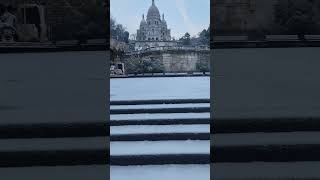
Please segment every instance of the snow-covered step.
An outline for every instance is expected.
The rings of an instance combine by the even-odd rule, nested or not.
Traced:
[[[43,138],[21,139],[0,139],[0,152],[4,152],[13,151],[17,152],[20,151],[24,152],[25,151],[53,151],[74,150],[78,149],[87,150],[106,149],[106,144],[107,138],[105,137],[81,137],[79,138]]]
[[[215,154],[211,154],[212,158],[214,162],[246,162],[257,161],[276,162],[299,161],[320,161],[320,142],[319,138],[320,132],[284,132],[280,133],[248,133],[226,134],[214,134],[211,139],[214,141],[214,146],[212,147]]]
[[[215,130],[212,132],[219,133],[238,133],[261,132],[283,132],[304,131],[320,131],[320,118],[314,117],[295,117],[291,118],[287,117],[280,117],[274,118],[276,117],[253,118],[241,118],[215,118],[214,122],[214,126],[210,127]]]
[[[189,133],[162,133],[142,134],[130,134],[118,135],[114,135],[110,136],[110,140],[113,141],[156,141],[183,140],[210,140],[210,134],[208,133],[195,133],[191,132]]]
[[[93,122],[95,121],[89,122],[78,122],[74,121],[66,122],[30,122],[21,120],[21,122],[0,122],[0,139],[7,138],[52,138],[75,137],[88,137],[107,136],[107,122],[103,121],[97,122],[99,121]]]
[[[100,164],[104,164],[108,161],[106,154],[108,153],[107,144],[107,137],[88,137],[86,138],[43,138],[21,139],[0,139],[0,167],[16,167],[39,166],[47,166],[70,165],[77,165]]]
[[[115,126],[134,125],[176,125],[199,124],[210,124],[210,118],[187,118],[183,119],[179,118],[180,119],[148,119],[138,120],[140,119],[132,120],[111,120],[110,123],[111,126]]]
[[[169,98],[171,99],[148,99],[136,100],[138,99],[132,100],[112,100],[110,101],[110,105],[144,105],[148,104],[148,105],[167,104],[189,104],[210,103],[210,99],[209,98],[205,99],[194,99],[196,98],[188,99],[175,99]]]
[[[100,165],[85,165],[63,166],[44,166],[22,167],[10,167],[0,168],[1,180],[19,180],[23,179],[38,180],[38,179],[45,180],[88,180],[90,179],[95,180],[100,180],[109,178],[108,173],[109,167],[105,164]]]
[[[146,141],[124,142],[117,142],[111,141],[110,144],[110,154],[111,156],[118,155],[144,155],[177,154],[209,154],[210,152],[210,141],[208,140],[205,141],[201,140],[188,140],[186,141]]]
[[[209,164],[210,162],[210,155],[208,154],[154,154],[150,155],[124,155],[118,156],[118,155],[110,157],[110,165],[124,166],[139,165],[158,165],[179,164]]]
[[[215,146],[242,146],[247,145],[245,146],[260,145],[286,145],[309,144],[320,144],[320,132],[287,132],[265,133],[244,133],[222,134],[216,134],[212,135],[213,140],[218,140],[215,142]],[[241,139],[241,141],[238,140]]]
[[[136,109],[111,109],[110,112],[111,115],[116,114],[136,114],[155,113],[193,113],[199,113],[210,112],[210,107],[184,107],[182,108],[155,108],[149,109],[151,108],[141,109],[142,108]]]
[[[187,104],[157,104],[139,105],[112,105],[111,104],[110,109],[144,109],[164,108],[182,108],[199,107],[210,107],[210,104],[208,103],[193,103],[195,104],[189,103],[185,103]]]
[[[155,113],[157,114],[131,114],[127,115],[127,114],[114,115],[110,115],[110,119],[113,120],[141,120],[146,119],[150,120],[157,119],[168,119],[187,118],[210,118],[210,113],[175,113],[159,114]]]
[[[210,180],[210,165],[197,165],[191,164],[193,165],[160,165],[138,166],[110,166],[110,180],[122,180],[130,178],[136,180],[174,180]]]
[[[159,126],[155,125],[141,125],[139,126],[116,126],[110,127],[110,135],[115,135],[134,134],[150,134],[169,133],[210,133],[210,125],[163,125]]]
[[[288,179],[295,180],[311,180],[320,179],[320,170],[319,172],[320,163],[319,161],[311,162],[306,161],[304,162],[261,162],[239,163],[214,163],[212,170],[211,175],[213,179],[230,180],[248,179],[261,180],[265,180],[269,179],[276,180],[290,180]]]

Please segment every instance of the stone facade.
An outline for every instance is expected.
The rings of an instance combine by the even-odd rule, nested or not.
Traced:
[[[152,0],[152,4],[148,11],[146,21],[143,14],[141,22],[140,27],[137,31],[137,40],[144,41],[169,41],[171,40],[170,29],[167,28],[167,24],[164,18],[164,14],[162,15],[162,19],[161,19],[159,10],[155,4],[154,0]]]
[[[167,28],[167,23],[165,19],[163,13],[162,18],[161,18],[159,10],[156,5],[154,1],[155,0],[152,0],[152,4],[149,9],[147,15],[146,20],[143,14],[142,16],[142,20],[141,20],[139,29],[137,31],[135,50],[145,49],[149,47],[164,46],[173,46],[177,45],[177,43],[171,40],[171,30]]]

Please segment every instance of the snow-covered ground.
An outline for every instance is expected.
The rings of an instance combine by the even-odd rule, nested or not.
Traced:
[[[210,141],[208,140],[187,140],[183,141],[141,141],[119,142],[113,142],[115,141],[110,142],[110,154],[113,155],[141,155],[164,154],[209,154],[210,152]]]
[[[156,125],[138,125],[140,126],[135,125],[119,126],[114,126],[110,127],[110,134],[112,135],[131,134],[145,134],[164,133],[210,133],[210,126],[209,124],[207,125],[160,125],[162,126]]]
[[[138,108],[145,109],[162,108],[179,108],[196,107],[210,107],[210,104],[208,103],[196,103],[194,104],[166,104],[146,105],[114,105],[109,108],[112,109],[140,109]]]
[[[210,180],[210,165],[151,165],[149,166],[111,166],[110,171],[110,179],[113,180],[129,180],[127,179],[136,180]]]
[[[110,100],[130,100],[153,99],[191,99],[210,98],[210,77],[160,77],[158,78],[134,78],[112,79],[110,81]]]
[[[158,99],[210,99],[210,77],[161,77],[159,78],[133,78],[111,79],[110,100],[151,100]],[[183,179],[186,180],[210,180],[210,168],[209,164],[201,165],[195,165],[191,164],[185,165],[174,165],[168,164],[166,165],[128,166],[111,166],[111,180],[124,180],[128,179],[147,180],[164,180],[162,179],[171,180]],[[111,156],[140,155],[171,155],[208,154],[210,153],[210,140],[171,140],[169,141],[110,141],[110,152]],[[210,133],[210,124],[177,124],[175,125],[133,125],[111,126],[110,131],[111,136],[116,135],[149,134],[194,133]],[[109,117],[114,121],[127,120],[145,120],[162,119],[166,120],[183,119],[194,119],[210,118],[210,112],[203,113],[163,113],[141,114],[114,114]],[[203,107],[210,107],[209,103],[188,103],[184,104],[156,104],[134,105],[112,105],[110,109],[143,109],[166,108]]]
[[[208,118],[210,117],[210,113],[170,113],[166,114],[125,114],[115,115],[111,115],[111,120],[134,120],[159,119],[170,119],[189,118]]]

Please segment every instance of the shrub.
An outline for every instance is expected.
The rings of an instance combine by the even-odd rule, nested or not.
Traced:
[[[131,74],[156,73],[160,73],[164,72],[164,66],[160,59],[146,59],[130,58],[132,59],[128,59],[125,63],[125,69],[127,73]]]

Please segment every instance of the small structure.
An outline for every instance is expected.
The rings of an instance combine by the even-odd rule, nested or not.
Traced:
[[[111,64],[110,69],[111,76],[112,75],[123,75],[125,74],[124,63],[114,63],[116,64]]]

